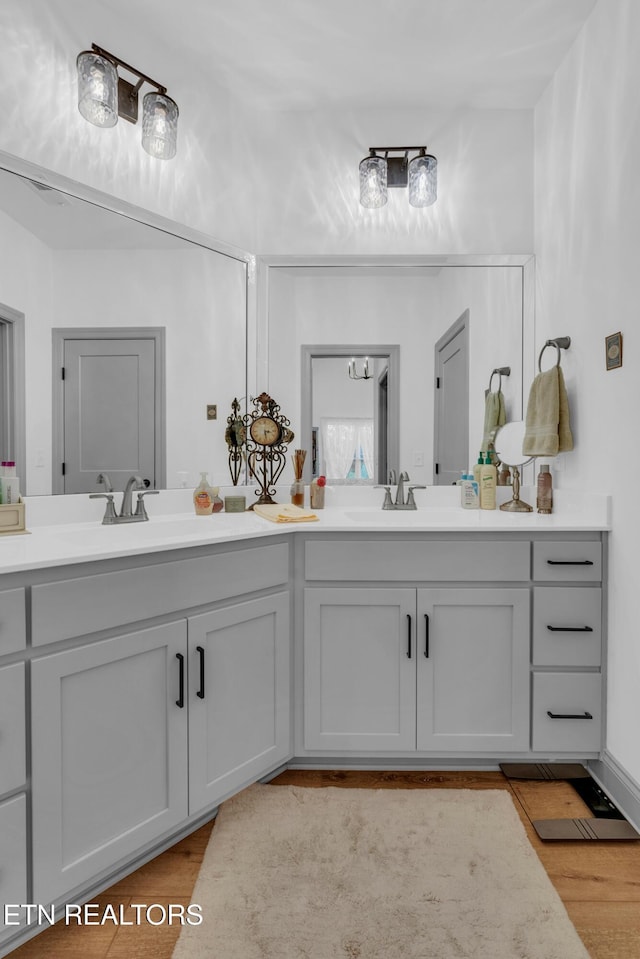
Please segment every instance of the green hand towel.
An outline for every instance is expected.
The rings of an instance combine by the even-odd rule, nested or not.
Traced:
[[[504,399],[502,391],[493,392],[487,391],[485,398],[485,413],[483,437],[481,449],[485,451],[494,444],[496,430],[505,424],[506,420],[506,415]]]
[[[569,405],[561,367],[557,366],[536,376],[531,387],[527,409],[523,454],[529,456],[554,456],[561,452],[573,450],[573,440],[569,420]]]

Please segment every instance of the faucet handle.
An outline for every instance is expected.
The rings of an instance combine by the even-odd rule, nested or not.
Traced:
[[[417,508],[415,501],[414,492],[412,492],[416,489],[424,489],[428,488],[424,485],[415,484],[417,485],[411,485],[408,489],[407,503],[406,505],[411,508]]]
[[[390,486],[384,485],[377,485],[373,488],[381,488],[385,490],[385,495],[383,504],[381,509],[392,509],[394,508],[391,496]]]
[[[88,498],[105,498],[107,502],[105,507],[105,511],[102,522],[103,525],[110,525],[116,523],[117,519],[114,503],[113,496],[111,493],[91,493]]]
[[[134,516],[141,517],[143,521],[147,521],[149,518],[145,508],[144,499],[145,495],[151,495],[158,494],[160,490],[152,489],[147,489],[137,494],[137,503]]]

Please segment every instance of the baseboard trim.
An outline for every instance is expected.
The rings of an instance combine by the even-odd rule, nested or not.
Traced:
[[[587,765],[594,780],[603,788],[626,818],[640,832],[640,785],[632,778],[615,758],[605,750],[600,760],[590,760]]]

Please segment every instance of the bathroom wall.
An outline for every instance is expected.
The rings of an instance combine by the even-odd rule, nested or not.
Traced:
[[[107,0],[4,0],[0,7],[3,54],[0,64],[0,107],[4,119],[0,149],[203,231],[222,241],[257,254],[296,253],[420,252],[529,253],[533,243],[532,195],[533,111],[461,109],[453,115],[419,110],[317,111],[275,112],[254,110],[176,56],[169,37],[152,41],[152,31],[135,28],[135,9],[127,24],[110,15]],[[167,163],[153,160],[141,149],[140,128],[121,121],[114,129],[101,130],[85,122],[77,110],[75,59],[94,41],[166,85],[180,106],[178,156]],[[440,197],[436,205],[423,211],[408,207],[405,191],[394,191],[385,210],[365,211],[358,204],[358,162],[372,143],[381,142],[426,142],[439,158]]]
[[[553,470],[556,486],[597,489],[613,495],[613,530],[610,537],[608,700],[607,750],[635,781],[640,784],[640,752],[637,745],[640,726],[640,643],[638,639],[638,589],[640,514],[635,501],[635,479],[640,473],[640,446],[637,429],[640,328],[638,321],[638,232],[640,221],[640,183],[636,166],[640,151],[639,64],[640,6],[636,0],[600,0],[535,110],[535,199],[537,275],[536,319],[538,347],[549,337],[571,335],[572,346],[562,360],[570,398],[575,447]],[[623,367],[605,371],[605,335],[622,330],[624,341]]]

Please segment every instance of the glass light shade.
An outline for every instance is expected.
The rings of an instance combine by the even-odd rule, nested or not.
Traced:
[[[84,51],[77,58],[78,86],[78,107],[81,114],[88,122],[100,127],[112,127],[118,122],[118,74],[115,66],[110,60],[91,51]]]
[[[359,166],[360,180],[360,204],[366,208],[378,208],[384,206],[387,202],[388,197],[387,186],[387,163],[385,157],[369,156],[361,161]]]
[[[164,94],[155,92],[146,94],[143,100],[142,143],[144,150],[153,157],[160,159],[171,159],[176,155],[177,140],[178,107],[174,101]]]
[[[437,160],[433,155],[421,154],[412,159],[409,164],[408,175],[409,204],[415,207],[425,207],[434,203],[437,198]]]

